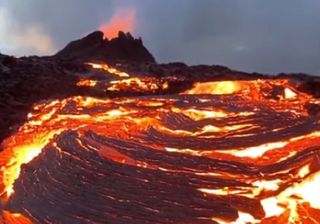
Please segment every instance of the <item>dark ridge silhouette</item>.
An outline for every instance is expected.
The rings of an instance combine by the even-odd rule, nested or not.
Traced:
[[[118,37],[113,39],[109,40],[103,37],[105,35],[100,31],[96,31],[92,33],[81,39],[73,41],[55,55],[55,57],[76,60],[84,61],[91,60],[97,60],[109,62],[113,61],[117,61],[144,62],[155,62],[154,58],[149,51],[145,48],[141,39],[135,39],[130,33],[126,33],[119,31]]]

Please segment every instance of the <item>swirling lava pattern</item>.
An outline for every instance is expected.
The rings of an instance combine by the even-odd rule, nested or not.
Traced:
[[[266,223],[320,223],[320,196],[318,190],[320,186],[320,134],[319,115],[309,115],[304,104],[317,100],[306,94],[299,92],[286,81],[262,80],[258,81],[237,81],[216,83],[197,83],[194,88],[179,95],[149,96],[131,98],[103,99],[76,97],[37,105],[29,120],[16,135],[7,140],[3,158],[12,158],[3,171],[3,188],[6,193],[3,218],[8,223],[115,223],[159,224]],[[221,83],[235,91],[221,92]]]

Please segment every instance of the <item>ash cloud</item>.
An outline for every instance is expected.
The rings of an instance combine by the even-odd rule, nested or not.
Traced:
[[[43,35],[51,39],[53,48],[53,49],[44,53],[52,54],[59,50],[70,41],[81,37],[93,31],[98,29],[102,22],[111,18],[114,7],[114,1],[108,1],[92,0],[88,1],[84,0],[70,0],[66,1],[62,0],[53,1],[31,0],[26,1],[20,0],[3,0],[0,3],[0,9],[6,12],[6,20],[15,25],[14,27],[6,26],[5,30],[2,31],[1,35],[5,37],[7,32],[17,34],[16,36],[21,36],[19,29],[29,29],[35,26],[41,29]],[[7,41],[8,45],[1,46],[4,52],[8,49],[19,55],[40,53],[31,49],[23,49],[23,52],[19,48],[19,44],[15,44],[18,46],[11,46],[11,42]],[[0,27],[4,27],[4,21],[0,22]]]
[[[18,0],[1,0],[0,8],[5,8],[10,15],[12,21],[22,27],[31,27],[37,25],[39,32],[44,36],[50,37],[54,49],[53,53],[60,49],[70,41],[78,38],[96,29],[109,20],[118,8],[134,7],[136,11],[136,27],[134,34],[143,38],[144,42],[159,62],[183,61],[189,64],[222,64],[238,70],[273,73],[284,72],[302,72],[316,74],[320,74],[320,65],[318,61],[320,54],[320,31],[319,27],[320,17],[320,2],[316,0],[285,0],[281,1],[273,0],[245,0],[241,1],[231,0],[222,1],[214,0],[203,0],[199,1],[191,0],[173,0],[169,2],[144,0],[88,0],[59,0],[53,1],[31,0],[26,1]],[[5,36],[3,30],[0,37]]]

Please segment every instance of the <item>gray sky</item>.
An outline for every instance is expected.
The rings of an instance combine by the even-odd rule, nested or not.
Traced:
[[[81,37],[99,28],[102,24],[110,22],[117,12],[128,10],[134,11],[135,21],[134,35],[142,37],[145,44],[159,62],[181,61],[191,64],[219,64],[240,70],[272,73],[287,72],[302,72],[316,74],[320,74],[320,0],[191,0],[61,0],[0,0],[0,50],[4,53],[19,55],[41,54],[41,55],[54,53],[63,47],[70,41]]]

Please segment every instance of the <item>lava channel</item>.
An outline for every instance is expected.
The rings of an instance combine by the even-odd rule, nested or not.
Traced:
[[[81,223],[194,224],[231,223],[235,224],[256,223],[319,223],[320,217],[320,136],[319,116],[308,112],[305,105],[316,100],[310,95],[300,92],[287,80],[269,80],[204,82],[195,83],[193,88],[175,95],[162,95],[113,98],[74,97],[38,104],[30,114],[29,119],[14,135],[4,141],[1,161],[2,223]],[[111,81],[106,88],[117,91],[123,86],[130,89],[133,78],[126,73],[113,70],[121,78],[117,81]],[[81,81],[84,85],[95,86],[94,82]],[[132,88],[137,89],[142,82],[135,82]],[[98,66],[99,69],[111,69],[108,67]],[[147,91],[145,85],[139,91]],[[156,88],[150,82],[151,89]]]

